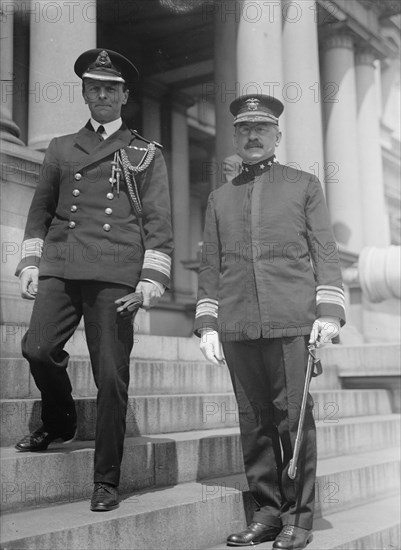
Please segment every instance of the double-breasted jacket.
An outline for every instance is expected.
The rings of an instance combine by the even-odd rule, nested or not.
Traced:
[[[146,168],[135,176],[142,207],[142,216],[137,215],[130,200],[125,180],[122,176],[118,186],[112,176],[112,165],[116,152],[125,149],[131,168],[139,165],[148,152],[148,144],[141,140],[124,125],[105,141],[88,125],[77,133],[54,138],[48,147],[40,173],[40,179],[28,215],[24,238],[22,259],[17,269],[18,275],[25,266],[38,265],[40,276],[53,276],[68,279],[92,280],[125,284],[134,287],[140,279],[151,279],[168,286],[170,278],[171,253],[173,249],[168,182],[165,162],[158,147],[154,152],[154,156]]]

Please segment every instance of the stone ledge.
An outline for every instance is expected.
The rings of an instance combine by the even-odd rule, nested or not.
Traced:
[[[134,493],[122,498],[121,507],[105,515],[90,513],[87,501],[51,506],[51,522],[49,522],[49,508],[42,508],[3,515],[1,532],[3,549],[39,548],[45,550],[54,548],[110,550],[157,548],[180,550],[197,550],[224,541],[228,533],[238,531],[246,525],[251,507],[244,475],[209,480],[201,483],[192,482],[144,493]],[[367,484],[371,500],[394,488],[394,468],[399,469],[399,459],[382,459],[380,465],[349,468],[349,478],[344,480],[352,489],[352,481],[358,479],[362,482],[371,473],[376,482]],[[385,510],[388,514],[383,517],[371,505],[370,515],[365,517],[365,528],[367,519],[371,524],[364,534],[392,527],[399,521],[398,504],[387,495]],[[354,492],[350,491],[346,494],[352,497],[352,501],[341,501],[341,514],[345,514],[344,510],[359,501]],[[367,455],[367,463],[373,460],[374,453]],[[332,546],[314,546],[320,550]],[[317,484],[326,483],[320,476]],[[365,499],[362,504],[361,509],[368,506]],[[374,472],[375,468],[381,466],[381,472]],[[347,515],[350,521],[353,509]],[[323,495],[319,489],[318,494],[321,500]],[[377,473],[385,477],[376,478]],[[188,537],[188,525],[191,529]],[[380,453],[376,453],[379,460]]]
[[[372,369],[379,372],[390,369],[400,369],[401,344],[397,342],[395,343],[375,343],[349,346],[337,345],[329,345],[319,350],[319,355],[322,361],[323,365],[337,365],[340,370],[340,376],[344,372],[349,370]]]
[[[214,392],[232,392],[232,384],[227,368],[214,365],[205,361],[177,360],[168,361],[131,359],[129,395],[167,394],[179,394]],[[40,393],[29,371],[29,366],[26,359],[0,358],[0,398],[8,399],[40,398]],[[76,359],[70,360],[68,372],[72,384],[74,395],[78,397],[96,396],[97,392],[93,377],[90,361],[86,358]],[[313,379],[311,387],[313,390],[340,389],[336,367],[330,366],[323,369],[323,375]]]
[[[353,550],[360,549],[395,550],[399,548],[400,535],[400,505],[398,496],[394,496],[381,500],[372,502],[353,508],[331,514],[323,518],[319,518],[314,521],[314,540],[307,546],[307,550]],[[258,545],[258,550],[271,550],[272,543],[267,542]],[[227,546],[223,543],[209,548],[206,550],[227,550]]]
[[[120,489],[124,493],[208,478],[242,472],[243,466],[239,428],[224,428],[126,438],[122,469]],[[41,453],[19,453],[12,447],[1,448],[1,499],[3,511],[76,501],[89,498],[92,490],[94,447],[94,442],[76,441],[66,446],[60,445]],[[395,415],[384,415],[379,417],[362,417],[344,420],[341,424],[333,425],[317,422],[317,439],[319,463],[324,459],[338,455],[352,455],[368,451],[372,440],[380,450],[395,446],[400,436],[400,418]],[[349,461],[345,467],[344,460],[339,472],[349,467]],[[327,474],[327,467],[319,466],[323,474]]]
[[[224,428],[237,426],[239,416],[234,393],[206,393],[204,394],[170,395],[157,395],[128,397],[126,437],[191,430]],[[391,409],[387,393],[382,390],[322,390],[311,393],[315,404],[314,411],[315,421],[334,425],[341,424],[345,418],[390,413]],[[41,425],[40,415],[41,409],[40,401],[32,399],[18,400],[1,400],[2,418],[2,446],[10,445],[28,433],[33,431]],[[78,418],[78,440],[94,440],[96,421],[96,398],[79,398],[75,400]],[[300,412],[294,408],[289,412],[297,416]]]

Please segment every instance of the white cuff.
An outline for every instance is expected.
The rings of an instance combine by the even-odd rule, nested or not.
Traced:
[[[165,286],[161,283],[153,280],[151,279],[146,278],[141,280],[145,281],[150,282],[155,285],[155,286],[159,288],[160,292],[163,294],[165,290]]]
[[[31,266],[27,266],[23,268],[19,274],[19,279],[23,273],[27,270],[32,269],[40,269],[36,266],[32,265]]]

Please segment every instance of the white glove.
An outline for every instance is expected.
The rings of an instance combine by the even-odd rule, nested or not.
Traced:
[[[309,343],[314,344],[318,347],[320,345],[324,345],[328,343],[335,337],[339,334],[340,328],[340,322],[339,318],[335,317],[331,317],[327,316],[316,319],[312,327]]]
[[[24,269],[23,270],[20,275],[20,289],[22,298],[31,300],[35,300],[38,289],[39,270],[37,266],[31,266]]]
[[[201,332],[201,336],[200,349],[206,359],[207,360],[217,365],[225,364],[225,360],[222,347],[219,336],[218,332],[212,329],[205,328]]]
[[[164,292],[163,285],[149,280],[143,280],[138,283],[136,287],[135,292],[142,293],[143,297],[143,304],[141,307],[144,309],[148,309],[156,305],[162,296]]]

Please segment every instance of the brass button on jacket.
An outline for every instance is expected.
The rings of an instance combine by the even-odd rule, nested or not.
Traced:
[[[111,215],[112,214],[112,210],[111,208],[107,208],[106,207],[105,212],[107,215]]]
[[[77,181],[81,180],[82,176],[82,174],[78,173],[76,173],[74,177],[75,180]]]
[[[110,232],[111,226],[108,224],[104,224],[103,227],[104,231],[108,232],[109,230]]]
[[[71,213],[72,212],[76,212],[77,211],[77,207],[76,205],[72,205],[70,208]]]
[[[71,229],[75,228],[76,224],[74,221],[70,221],[68,225],[70,229],[71,227]]]
[[[158,281],[168,284],[169,280],[166,255],[169,257],[173,247],[170,224],[170,203],[166,167],[161,150],[157,147],[150,167],[144,171],[142,192],[145,204],[149,209],[144,217],[145,232],[149,242],[143,242],[137,224],[137,220],[121,177],[119,198],[116,187],[114,191],[109,182],[113,153],[125,147],[130,164],[137,166],[149,145],[138,138],[133,141],[133,135],[124,123],[112,139],[100,143],[100,137],[94,134],[92,127],[82,128],[76,133],[58,137],[50,142],[43,165],[41,179],[26,226],[29,237],[44,240],[41,262],[41,275],[69,280],[94,280],[104,283],[116,283],[130,287],[138,282],[143,272],[148,276],[154,275]],[[145,265],[142,256],[144,246],[160,253],[160,269],[156,272]],[[47,230],[45,221],[52,221],[51,230]],[[112,215],[104,213],[107,206],[112,208]],[[24,261],[17,266],[20,271],[26,265]],[[81,180],[74,179],[76,174],[81,174]],[[75,227],[68,226],[71,221],[75,222]],[[78,207],[75,212],[71,211],[72,206]],[[102,228],[107,222],[111,228]],[[149,260],[149,265],[154,265],[153,261]]]

